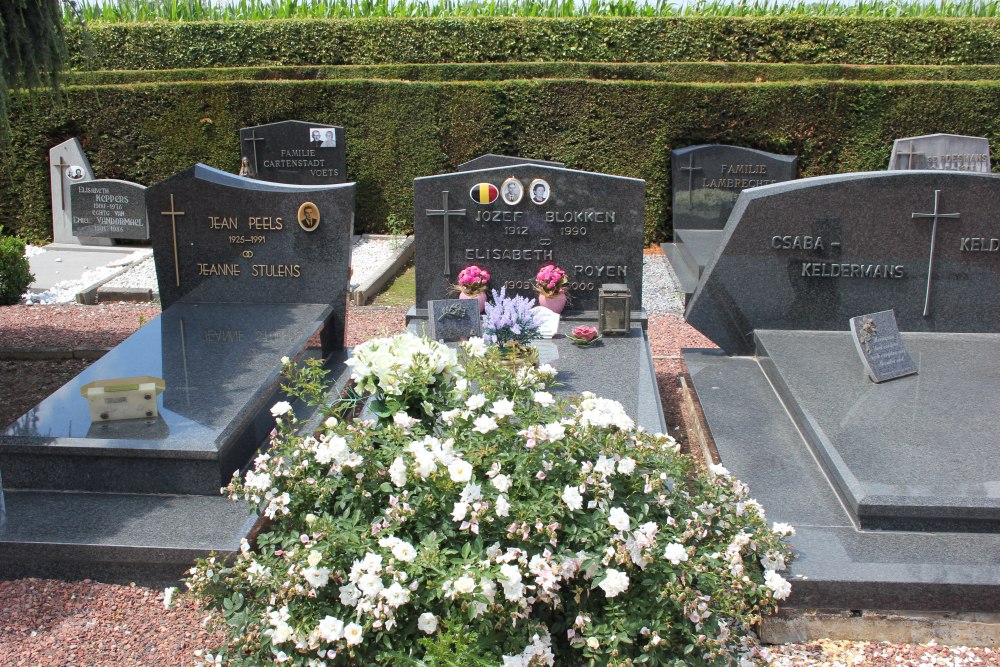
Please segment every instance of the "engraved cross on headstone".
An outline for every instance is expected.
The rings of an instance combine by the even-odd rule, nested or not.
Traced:
[[[437,210],[427,209],[425,214],[429,217],[434,216],[441,216],[443,220],[444,244],[444,276],[451,276],[450,256],[449,227],[449,216],[453,215],[465,217],[466,213],[466,209],[461,209],[449,210],[448,205],[449,191],[442,191],[442,210]]]
[[[689,154],[689,162],[687,166],[680,167],[680,171],[687,172],[688,178],[689,207],[694,205],[692,196],[693,188],[693,177],[695,171],[701,171],[702,167],[695,167],[693,164],[693,154]]]
[[[906,152],[900,152],[896,154],[897,164],[901,158],[906,157],[907,159],[907,163],[905,169],[909,170],[913,169],[913,156],[923,155],[924,154],[913,150],[913,142],[909,141]]]
[[[927,317],[929,313],[929,303],[934,259],[936,236],[937,224],[939,218],[945,218],[956,219],[960,218],[960,213],[955,213],[945,214],[939,212],[939,208],[940,190],[934,190],[934,209],[932,213],[911,213],[911,219],[919,219],[928,218],[933,219],[927,279],[923,317]]]
[[[174,203],[174,196],[171,192],[170,197],[170,211],[162,211],[161,215],[171,216],[173,239],[173,249],[175,268],[176,286],[180,286],[179,263],[176,232],[176,216],[186,214],[183,212],[176,211]]]
[[[259,172],[259,166],[257,154],[257,148],[256,143],[266,139],[262,137],[256,137],[255,133],[255,129],[252,129],[250,135],[242,140],[251,142],[252,152],[253,150],[254,172],[255,177]]]

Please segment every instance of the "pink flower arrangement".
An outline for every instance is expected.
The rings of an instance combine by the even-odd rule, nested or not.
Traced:
[[[491,277],[488,271],[476,265],[470,265],[461,271],[458,276],[458,286],[460,291],[468,295],[475,295],[483,291]]]
[[[597,329],[594,327],[584,325],[574,328],[571,334],[575,337],[588,342],[594,339],[597,335]]]
[[[540,269],[536,275],[536,289],[547,297],[553,297],[563,292],[568,282],[568,279],[564,270],[553,264],[547,264]]]

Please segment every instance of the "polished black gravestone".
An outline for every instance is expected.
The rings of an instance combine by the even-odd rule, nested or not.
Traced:
[[[421,308],[430,300],[447,298],[462,268],[474,264],[491,272],[491,288],[507,287],[507,293],[535,298],[534,277],[544,264],[554,263],[568,272],[570,304],[566,312],[593,311],[598,307],[598,291],[603,283],[626,283],[630,289],[634,303],[641,303],[644,193],[645,185],[642,180],[539,165],[520,164],[512,166],[418,178],[415,182],[416,304]]]
[[[444,299],[428,301],[428,317],[426,323],[426,336],[431,339],[446,342],[455,342],[482,335],[481,318],[478,299]]]
[[[255,181],[199,165],[147,189],[147,208],[164,312],[0,433],[0,461],[8,504],[8,524],[0,536],[0,577],[55,576],[155,582],[175,580],[196,556],[235,550],[254,519],[245,507],[217,495],[233,474],[247,464],[275,426],[270,408],[285,397],[280,387],[281,359],[326,356],[330,368],[341,365],[353,215],[354,185],[294,186]],[[80,388],[92,380],[149,375],[165,380],[156,419],[93,423]]]
[[[95,237],[145,240],[149,238],[149,227],[145,205],[145,186],[126,181],[110,179],[102,179],[71,184],[70,188],[71,194],[72,234],[78,237]]]
[[[894,308],[901,331],[994,332],[1000,319],[1000,237],[994,212],[1000,207],[1000,176],[954,172],[875,172],[818,177],[754,189],[743,194],[725,230],[722,247],[710,263],[685,313],[688,321],[729,353],[750,353],[754,329],[847,330],[848,320],[858,314]]]
[[[485,154],[458,165],[455,170],[459,172],[510,166],[521,164],[530,164],[560,167],[564,167],[564,163],[542,160],[495,154]]]
[[[1000,199],[1000,176],[923,171],[856,174],[814,178],[743,192],[727,226],[724,245],[707,270],[688,310],[688,319],[723,350],[684,350],[684,358],[722,464],[749,486],[772,520],[791,523],[798,531],[791,541],[799,554],[790,572],[792,607],[1000,612],[1000,456],[991,422],[1000,394],[1000,317],[1000,252],[989,250],[998,234],[992,216]],[[916,373],[878,384],[870,381],[862,370],[848,317],[894,308],[899,322],[899,342],[911,355]]]
[[[893,311],[887,310],[851,318],[850,325],[853,342],[866,372],[873,382],[879,383],[916,373],[917,369],[902,340]]]
[[[248,177],[273,182],[303,185],[315,185],[343,183],[347,181],[346,166],[345,133],[343,127],[294,120],[290,120],[240,129],[241,159],[241,172],[245,170]]]
[[[990,148],[988,138],[948,134],[933,134],[894,140],[888,170],[924,170],[928,169],[987,173],[991,173]]]
[[[797,176],[797,156],[780,155],[744,147],[710,144],[682,148],[671,152],[672,203],[672,223],[674,242],[663,246],[682,288],[688,295],[692,294],[705,267],[721,241],[721,233],[740,192],[745,189],[791,180]]]

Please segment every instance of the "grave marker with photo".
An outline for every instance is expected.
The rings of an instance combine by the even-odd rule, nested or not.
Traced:
[[[71,189],[74,184],[94,180],[95,176],[88,159],[79,141],[74,137],[51,148],[49,152],[50,178],[50,189],[54,243],[95,246],[110,246],[114,244],[109,238],[93,237],[80,237],[75,235],[72,224]]]
[[[269,182],[303,185],[315,185],[343,183],[347,181],[346,166],[345,133],[343,127],[293,120],[272,123],[240,129],[241,161],[241,175]]]

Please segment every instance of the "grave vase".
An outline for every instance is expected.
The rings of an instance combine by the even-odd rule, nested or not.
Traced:
[[[567,300],[567,295],[565,292],[561,292],[554,296],[548,296],[545,294],[540,292],[538,296],[538,304],[558,314],[562,312],[565,307]]]
[[[482,313],[485,311],[485,307],[487,299],[487,294],[485,290],[475,294],[468,294],[464,292],[459,292],[459,299],[478,299],[479,303],[479,312]]]

